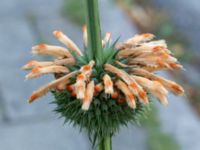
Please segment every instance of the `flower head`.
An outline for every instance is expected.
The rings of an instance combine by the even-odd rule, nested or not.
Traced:
[[[41,62],[33,60],[28,62],[22,69],[32,69],[30,73],[25,77],[28,79],[35,78],[45,74],[55,74],[56,79],[38,90],[33,92],[28,101],[31,102],[47,93],[50,89],[55,91],[64,90],[68,91],[71,96],[81,100],[83,110],[88,110],[94,98],[100,93],[105,93],[105,95],[109,95],[118,101],[125,99],[127,103],[131,108],[135,109],[137,101],[145,105],[149,103],[148,94],[149,93],[158,98],[161,103],[165,105],[168,104],[167,96],[169,90],[175,94],[180,95],[184,93],[184,91],[182,87],[176,83],[154,74],[153,72],[165,69],[181,69],[182,67],[177,61],[168,48],[164,40],[151,41],[156,36],[148,33],[135,36],[120,44],[116,44],[114,49],[111,49],[109,55],[104,49],[106,59],[104,64],[99,64],[93,60],[87,60],[87,53],[83,53],[71,39],[60,31],[54,31],[53,34],[58,40],[66,46],[66,48],[52,45],[42,44],[37,45],[32,48],[32,54],[53,56],[54,60]],[[105,45],[111,44],[111,33],[106,33],[105,37],[102,41],[102,47],[106,47]],[[87,38],[87,31],[85,25],[83,28],[83,36],[84,46],[87,48],[88,43]],[[99,71],[98,70],[96,65],[101,65],[103,70],[99,72],[101,75],[94,73]]]
[[[155,36],[151,34],[145,34],[137,35],[129,39],[122,43],[112,42],[111,32],[106,34],[102,41],[102,59],[100,62],[95,56],[92,60],[88,50],[88,38],[86,26],[83,26],[83,33],[84,51],[81,51],[79,47],[67,36],[60,31],[54,31],[53,34],[66,47],[43,44],[36,45],[32,49],[32,53],[36,55],[45,55],[52,56],[52,60],[48,61],[40,61],[32,60],[22,67],[23,69],[31,71],[26,75],[26,79],[31,79],[46,75],[52,74],[56,79],[34,91],[28,100],[31,103],[43,96],[48,92],[51,91],[55,98],[54,104],[57,104],[55,111],[59,113],[64,117],[66,122],[71,122],[75,125],[86,128],[91,136],[97,137],[99,139],[108,135],[111,135],[117,131],[121,125],[125,125],[129,122],[138,122],[140,117],[141,116],[146,115],[147,110],[146,109],[150,101],[151,95],[158,99],[161,104],[168,105],[168,100],[167,98],[169,91],[177,95],[182,95],[184,92],[183,88],[178,84],[155,74],[153,72],[167,69],[172,70],[183,68],[167,47],[166,42],[163,40],[152,41]]]

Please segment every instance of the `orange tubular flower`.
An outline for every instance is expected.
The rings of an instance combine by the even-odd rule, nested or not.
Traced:
[[[78,73],[78,71],[74,71],[76,72],[72,72],[58,79],[51,82],[44,86],[43,86],[37,90],[33,92],[34,93],[30,96],[29,101],[30,103],[42,96],[44,95],[48,92],[53,89],[56,89],[57,85],[61,84],[60,83],[64,84],[65,83],[67,84],[69,79]]]
[[[114,90],[113,89],[113,83],[109,75],[107,74],[105,74],[103,78],[104,81],[105,93],[109,94],[113,94]]]
[[[181,86],[174,82],[163,78],[148,72],[149,71],[146,71],[142,69],[133,69],[132,72],[133,70],[133,74],[141,76],[146,78],[152,80],[160,82],[163,86],[174,93],[178,95],[182,95],[184,93],[184,89]]]
[[[33,47],[32,48],[32,53],[38,55],[49,55],[59,58],[70,57],[68,58],[72,57],[72,56],[67,49],[59,46],[56,46],[44,44],[39,44],[41,45],[37,45]]]
[[[88,110],[91,103],[94,97],[97,97],[102,94],[109,94],[112,99],[116,99],[117,102],[126,99],[127,105],[134,109],[136,108],[136,100],[145,105],[149,103],[147,93],[150,93],[157,98],[163,104],[167,106],[168,102],[167,98],[168,90],[175,94],[180,95],[184,93],[183,88],[175,82],[168,80],[154,74],[153,72],[165,69],[182,69],[183,67],[178,62],[176,58],[172,56],[171,51],[167,49],[166,42],[163,40],[151,41],[155,36],[151,34],[145,34],[137,35],[127,40],[123,43],[116,45],[118,51],[112,61],[108,61],[104,64],[101,64],[103,71],[97,75],[92,71],[98,72],[99,64],[93,60],[88,61],[88,60],[79,62],[78,57],[82,59],[86,58],[76,44],[60,31],[52,32],[56,38],[68,48],[44,44],[37,45],[32,48],[32,53],[40,55],[50,55],[56,58],[52,61],[47,61],[41,62],[33,60],[28,62],[23,68],[27,70],[32,69],[32,71],[25,77],[28,79],[34,78],[49,73],[56,75],[56,80],[40,88],[33,93],[29,99],[29,102],[31,102],[47,93],[48,91],[53,90],[62,91],[67,90],[71,96],[81,100],[83,110]],[[102,41],[102,46],[109,45],[111,42],[111,33],[107,32],[104,39]],[[87,47],[88,41],[87,29],[85,25],[83,28],[83,36],[84,46]],[[73,50],[76,54],[69,53]],[[127,59],[124,63],[121,59]]]
[[[107,32],[103,40],[102,41],[102,47],[105,47],[106,44],[110,42],[111,42],[111,33],[109,32]]]
[[[77,52],[78,55],[83,55],[81,51],[78,47],[73,41],[60,31],[54,31],[53,33],[56,38],[62,43],[72,50],[75,50],[73,51]]]
[[[86,85],[85,80],[86,82],[86,78],[85,74],[82,73],[78,75],[77,78],[75,85],[75,92],[76,90],[77,99],[84,99],[85,95],[85,91]]]
[[[132,46],[135,46],[141,43],[152,40],[155,36],[154,35],[149,33],[145,33],[145,34],[136,35],[132,38],[128,39],[125,43],[126,44],[128,44]]]
[[[66,58],[64,59],[56,59],[54,62],[55,65],[62,65],[60,66],[65,65],[71,65],[75,64],[75,59],[73,58]]]
[[[90,63],[81,67],[80,72],[81,72],[86,75],[87,78],[89,78],[92,73],[92,68],[95,64],[95,62],[93,60],[89,62]]]
[[[22,67],[22,69],[27,70],[34,68],[41,67],[45,67],[55,65],[67,65],[71,64],[71,65],[75,63],[75,60],[72,58],[67,58],[65,59],[57,59],[54,61],[43,61],[43,62],[32,60],[27,63],[27,64]]]
[[[68,73],[69,71],[66,67],[60,66],[48,66],[46,67],[40,67],[34,68],[27,76],[26,74],[26,79],[29,79],[33,78],[38,77],[44,74],[55,73]]]
[[[93,98],[94,90],[94,81],[90,81],[90,82],[87,86],[84,99],[83,98],[83,102],[82,109],[86,111],[87,110],[88,110]]]
[[[127,84],[131,84],[132,80],[128,74],[124,71],[119,69],[118,68],[113,66],[109,64],[105,64],[104,67],[105,70],[115,74],[120,78],[126,82]]]
[[[138,83],[125,72],[124,71],[117,68],[111,65],[107,64],[105,64],[105,70],[106,70],[115,74],[117,74],[118,78],[119,77],[124,81],[125,81],[132,93],[136,96],[138,96],[138,97],[141,101],[142,102],[146,104],[148,103],[148,99],[146,93],[141,87],[142,86],[138,85]]]
[[[139,84],[151,93],[156,97],[159,98],[160,102],[165,105],[169,104],[168,103],[167,98],[168,91],[164,88],[162,84],[156,81],[152,81],[142,77],[136,76],[132,76]]]
[[[103,87],[102,83],[98,83],[100,84],[95,85],[95,92],[97,93],[101,93],[99,92],[103,91],[104,87]]]
[[[135,97],[134,96],[126,84],[120,80],[119,80],[115,83],[119,90],[121,90],[124,94],[126,98],[126,100],[129,106],[134,109],[135,107],[136,109]]]
[[[115,91],[116,92],[112,92],[114,93],[110,96],[114,99],[117,99],[119,97],[119,93]]]
[[[22,67],[22,69],[27,70],[37,67],[44,67],[53,65],[53,62],[49,61],[41,62],[33,60],[30,61],[25,65]]]
[[[88,45],[88,41],[87,28],[85,24],[82,29],[83,33],[83,38],[84,46],[87,47]]]

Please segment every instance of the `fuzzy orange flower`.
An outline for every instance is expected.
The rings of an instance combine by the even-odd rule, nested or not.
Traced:
[[[53,34],[58,40],[66,46],[66,48],[63,47],[45,44],[41,44],[37,45],[32,48],[32,54],[53,56],[54,60],[41,62],[33,60],[30,61],[22,68],[26,70],[32,69],[30,73],[25,77],[28,79],[34,78],[46,74],[53,74],[57,77],[55,80],[33,92],[29,99],[29,103],[44,95],[51,90],[67,90],[72,96],[82,101],[82,110],[88,110],[95,96],[103,92],[120,103],[125,100],[130,107],[134,109],[136,108],[136,102],[138,99],[140,103],[147,105],[149,101],[147,93],[150,93],[157,98],[162,104],[167,105],[168,103],[167,96],[169,91],[170,91],[177,95],[181,95],[185,92],[182,87],[176,83],[154,74],[155,71],[166,69],[170,69],[170,70],[183,68],[169,50],[164,40],[152,41],[155,36],[149,33],[137,35],[121,43],[115,45],[116,55],[113,55],[112,62],[108,63],[107,61],[103,64],[99,64],[93,60],[85,61],[85,63],[80,62],[78,57],[82,58],[87,55],[87,53],[83,53],[71,39],[60,31],[54,31]],[[111,43],[111,33],[106,33],[105,37],[102,41],[102,47]],[[83,36],[84,46],[87,47],[88,43],[87,31],[85,25],[83,28]],[[103,71],[99,74],[94,74],[98,71],[99,65],[101,65]],[[70,66],[79,66],[74,69],[70,69]],[[106,58],[110,58],[107,55]]]

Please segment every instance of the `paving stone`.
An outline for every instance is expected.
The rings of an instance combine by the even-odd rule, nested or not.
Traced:
[[[53,35],[52,32],[56,30],[60,30],[62,31],[68,36],[81,48],[83,47],[82,34],[82,28],[76,24],[72,23],[69,21],[62,19],[64,18],[58,17],[57,18],[53,18],[44,20],[41,20],[37,22],[40,32],[41,30],[42,37],[43,37],[45,41],[52,44],[64,46],[64,45],[57,40]]]
[[[188,72],[190,73],[186,73],[184,74],[187,79],[188,79],[192,86],[193,85],[200,85],[200,79],[199,81],[200,75],[200,69],[199,71],[196,67],[198,66],[194,66],[189,64],[184,64],[184,67],[187,72]]]
[[[177,140],[181,147],[181,150],[186,150],[190,149],[195,150],[199,150],[200,129],[200,121],[196,114],[194,113],[192,109],[189,105],[188,103],[188,99],[185,97],[180,97],[170,94],[168,100],[169,98],[169,104],[170,105],[165,108],[163,106],[159,105],[158,106],[160,113],[160,117],[164,132],[169,133]],[[171,78],[170,76],[166,74],[161,74],[164,76],[169,79]]]
[[[5,122],[6,122],[10,119],[9,118],[7,114],[5,109],[5,105],[6,105],[4,100],[4,96],[1,89],[0,90],[0,123]]]
[[[60,8],[62,4],[63,0],[42,0],[33,0],[35,1],[27,0],[7,0],[3,2],[2,2],[0,6],[0,17],[1,19],[12,18],[26,18],[27,15],[31,14],[41,19],[49,18],[57,16],[60,12]]]
[[[199,49],[200,45],[199,41],[200,37],[200,32],[199,28],[200,24],[200,11],[199,7],[200,5],[200,1],[198,0],[175,0],[177,1],[171,0],[166,1],[160,0],[154,0],[158,6],[159,6],[165,9],[169,14],[172,19],[176,25],[178,30],[182,32],[185,37],[191,42],[191,46],[194,51],[198,53],[195,54],[199,55]]]
[[[77,149],[86,150],[91,150],[91,144],[88,139],[87,135],[83,131],[80,135],[79,130],[75,130],[72,126],[68,125],[64,126],[62,124],[62,120],[58,120],[52,120],[40,122],[34,122],[30,121],[25,124],[6,124],[0,125],[0,148],[4,150],[43,150],[48,148],[48,150],[53,150],[57,149],[62,150],[79,150]],[[137,148],[137,150],[145,150],[145,142],[146,136],[145,132],[141,129],[135,128],[124,128],[113,138],[113,149],[118,150],[128,150]]]
[[[173,95],[169,95],[170,104],[166,109],[160,108],[160,117],[163,124],[164,130],[171,133],[179,142],[182,150],[186,150],[190,149],[194,150],[198,150],[200,145],[199,143],[200,135],[200,121],[197,115],[193,111],[191,107],[189,106],[187,98],[181,97],[177,97]],[[200,10],[199,8],[200,4],[200,0],[192,0],[188,1],[180,0],[175,0],[177,1],[171,0],[165,1],[159,0],[155,0],[156,4],[166,10],[178,28],[177,29],[181,31],[187,38],[191,42],[193,50],[197,52],[196,54],[199,55],[198,51],[200,46],[199,40],[200,36],[199,25],[200,27]],[[191,81],[198,83],[199,76],[198,72],[191,67],[187,65],[186,69],[190,74],[186,75],[186,77],[191,76],[193,77]]]
[[[116,5],[111,2],[109,2],[106,0],[102,0],[100,4],[100,10],[102,26],[102,31],[103,33],[107,32],[111,32],[113,37],[113,40],[115,40],[120,37],[120,41],[122,41],[127,39],[131,37],[136,33],[137,33],[137,29],[133,26],[132,25],[132,24],[128,18],[124,13],[123,15],[123,11],[119,9]]]
[[[199,150],[199,146],[200,132],[199,128],[200,126],[200,122],[199,120],[192,111],[190,107],[188,105],[186,101],[186,99],[181,98],[171,95],[169,96],[170,102],[170,106],[169,104],[168,108],[160,108],[160,116],[163,126],[163,130],[166,132],[171,134],[180,144],[182,150],[186,150],[190,149],[195,150]]]
[[[101,23],[102,27],[102,35],[104,36],[105,31],[106,32],[111,32],[114,38],[113,40],[115,40],[119,37],[120,37],[120,41],[124,40],[132,36],[136,32],[136,28],[132,27],[134,26],[127,25],[129,21],[121,11],[112,3],[110,3],[104,0],[102,0],[100,4]],[[81,47],[82,47],[82,35],[81,26],[77,25],[73,23],[68,20],[64,19],[60,16],[58,15],[57,17],[45,18],[44,20],[42,19],[38,19],[37,22],[38,27],[41,32],[44,39],[49,42],[53,42],[58,41],[51,35],[52,31],[57,30],[61,30],[69,36],[76,43]],[[126,28],[126,30],[122,30],[122,28]],[[120,23],[118,23],[118,20],[120,20]],[[117,23],[115,25],[114,21],[115,22]],[[118,18],[117,20],[115,19]]]
[[[41,78],[41,79],[28,82],[24,82],[24,77],[26,73],[20,69],[28,60],[32,59],[30,53],[30,48],[34,43],[34,39],[33,41],[32,35],[27,24],[24,20],[13,19],[11,22],[11,20],[0,23],[0,46],[1,44],[0,58],[1,68],[2,72],[0,75],[0,85],[2,92],[7,113],[11,120],[13,119],[17,119],[20,117],[33,115],[38,113],[39,110],[44,113],[49,112],[47,105],[48,101],[39,101],[38,104],[40,105],[28,105],[26,100],[30,95],[34,89],[38,88],[42,83],[46,83],[48,79]]]
[[[126,129],[126,127],[121,129],[118,135],[117,133],[116,135],[113,139],[113,150],[135,150],[133,149],[140,150],[147,150],[147,144],[146,144],[148,136],[147,138],[147,135],[146,130],[144,128],[134,127],[131,125],[129,125]]]
[[[75,130],[70,126],[63,126],[61,120],[55,120],[53,121],[48,121],[44,122],[44,121],[36,123],[28,122],[26,124],[12,125],[1,125],[0,128],[0,135],[1,133],[0,140],[0,148],[3,150],[46,150],[44,149],[53,150],[79,150],[77,149],[85,150],[89,150],[89,143],[88,139],[85,134],[79,134],[79,130]]]

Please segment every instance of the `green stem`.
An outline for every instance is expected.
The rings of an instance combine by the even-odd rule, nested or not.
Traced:
[[[98,0],[85,0],[86,6],[86,18],[87,22],[88,40],[88,53],[89,59],[95,59],[97,63],[102,63],[102,46],[101,33],[100,24],[99,13],[98,4]]]
[[[112,136],[108,136],[104,138],[103,138],[99,145],[99,150],[112,150]]]

